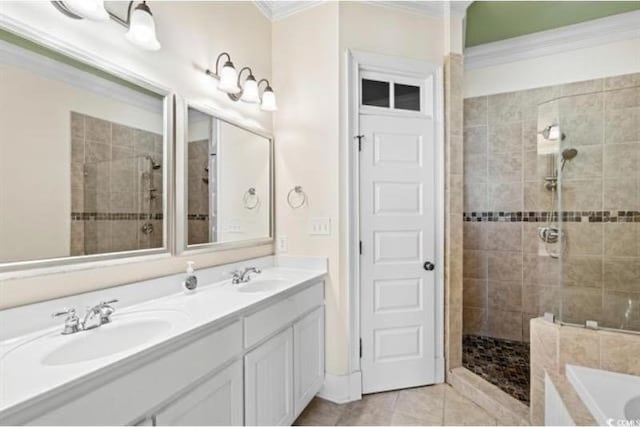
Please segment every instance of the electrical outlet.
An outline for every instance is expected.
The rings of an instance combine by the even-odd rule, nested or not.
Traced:
[[[328,217],[318,217],[316,218],[311,218],[309,222],[309,235],[331,235],[331,219]]]
[[[288,251],[288,239],[286,235],[281,235],[277,237],[277,247],[276,249],[278,253],[287,253]]]

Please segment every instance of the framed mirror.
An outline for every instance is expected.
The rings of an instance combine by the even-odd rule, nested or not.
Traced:
[[[171,139],[173,99],[169,92],[115,68],[104,69],[87,59],[85,53],[61,52],[0,29],[0,153],[0,271],[13,271],[42,266],[65,265],[89,261],[107,260],[168,252],[172,243],[168,230],[170,222],[168,205],[172,159]]]
[[[176,187],[177,201],[177,252],[190,251],[206,251],[234,247],[249,246],[272,242],[274,233],[273,216],[273,138],[268,134],[246,128],[217,117],[204,107],[183,103],[178,121],[184,132],[176,141],[177,173]]]

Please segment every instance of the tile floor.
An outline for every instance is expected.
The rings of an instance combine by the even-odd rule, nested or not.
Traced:
[[[460,394],[447,384],[429,386],[367,395],[362,400],[339,405],[316,397],[296,420],[294,425],[342,426],[351,425],[390,425],[394,426],[409,425],[470,425],[481,426],[498,424],[496,419],[474,403]]]
[[[530,377],[530,352],[529,343],[492,338],[483,336],[465,335],[463,339],[463,366],[472,372],[498,387],[513,397],[528,405],[529,401]]]

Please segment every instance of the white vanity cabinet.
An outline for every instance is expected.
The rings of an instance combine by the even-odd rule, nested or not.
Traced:
[[[291,425],[294,420],[293,393],[293,338],[292,329],[289,327],[284,331],[253,350],[245,356],[245,424],[253,426],[268,425]]]
[[[322,386],[324,382],[325,365],[324,354],[325,356],[324,345],[325,338],[324,331],[324,307],[319,307],[299,321],[293,327],[294,375],[294,409],[296,417],[302,412]]]
[[[238,360],[228,367],[208,378],[191,390],[185,393],[156,414],[153,418],[157,426],[173,426],[188,425],[192,426],[225,425],[243,425],[243,370],[242,361]]]
[[[283,331],[259,345],[245,356],[245,425],[290,425],[319,390],[324,381],[324,325],[323,284],[319,283],[246,319],[245,326],[245,339],[249,344],[269,335],[266,331],[285,327]]]
[[[324,282],[318,281],[271,298],[254,307],[227,317],[219,326],[212,324],[196,329],[172,342],[161,343],[153,350],[138,354],[86,379],[81,383],[70,384],[61,392],[48,394],[0,414],[0,425],[125,425],[290,425],[319,390],[324,380]]]

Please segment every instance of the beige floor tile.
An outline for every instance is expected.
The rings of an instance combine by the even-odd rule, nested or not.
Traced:
[[[338,404],[316,397],[310,403],[295,421],[294,425],[303,426],[334,426],[336,425],[346,406]]]
[[[391,417],[399,394],[396,390],[392,392],[379,393],[363,396],[363,400],[349,403],[346,405],[343,413],[339,419],[336,425],[389,425],[391,421]]]
[[[390,425],[393,426],[438,426],[442,425],[442,420],[434,421],[430,419],[422,419],[418,418],[398,412],[393,412]]]
[[[448,388],[445,395],[444,416],[444,425],[457,425],[494,426],[497,424],[497,420],[473,402],[459,394],[451,388]]]
[[[444,411],[444,402],[447,385],[435,385],[431,386],[408,389],[400,391],[395,407],[394,415],[399,414],[422,420],[426,423],[432,425],[442,424]]]

